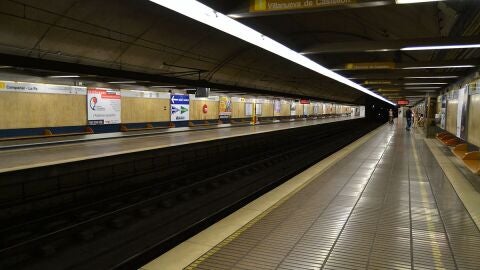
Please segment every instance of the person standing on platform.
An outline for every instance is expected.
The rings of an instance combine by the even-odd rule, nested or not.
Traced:
[[[413,112],[412,111],[409,107],[406,112],[407,125],[406,128],[408,130],[410,130],[412,123]]]
[[[393,110],[391,109],[390,108],[388,113],[389,115],[389,122],[390,124],[394,124],[393,115]]]

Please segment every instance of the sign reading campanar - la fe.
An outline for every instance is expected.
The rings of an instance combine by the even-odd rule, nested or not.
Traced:
[[[171,121],[185,121],[189,120],[189,95],[171,95],[170,101],[171,107]]]
[[[331,7],[352,4],[371,1],[369,0],[251,0],[250,5],[250,12],[259,12],[280,11],[302,9]]]

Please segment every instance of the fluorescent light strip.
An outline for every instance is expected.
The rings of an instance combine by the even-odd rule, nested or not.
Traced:
[[[415,67],[405,67],[401,69],[432,69],[449,68],[467,68],[476,67],[473,65],[452,65],[450,66],[433,66]]]
[[[194,0],[149,0],[155,3],[184,15],[195,20],[210,26],[231,35],[264,49],[313,71],[335,80],[379,99],[393,105],[396,105],[377,94],[354,82],[324,67],[295,51],[243,24],[223,14],[218,12],[203,4]]]
[[[151,86],[151,88],[176,88],[176,86]]]
[[[438,91],[436,90],[418,90],[416,92],[432,93],[436,93]]]
[[[415,89],[437,89],[442,87],[405,87],[404,89],[412,90]]]
[[[418,77],[403,77],[406,79],[444,79],[457,78],[460,76],[427,76],[421,77],[422,76]]]
[[[418,3],[429,2],[433,2],[444,1],[442,0],[396,0],[396,3],[399,4],[411,4]]]
[[[433,83],[404,83],[404,85],[444,85],[449,83],[442,83],[436,82],[438,83],[431,82]]]
[[[136,81],[114,81],[110,82],[107,83],[111,84],[127,84],[136,83]]]
[[[77,78],[81,76],[78,75],[59,75],[55,76],[47,76],[50,78]]]
[[[409,51],[428,50],[434,50],[453,49],[461,49],[476,48],[480,48],[480,44],[466,44],[462,45],[458,44],[459,45],[448,45],[428,46],[415,46],[402,48],[399,50],[404,51]]]

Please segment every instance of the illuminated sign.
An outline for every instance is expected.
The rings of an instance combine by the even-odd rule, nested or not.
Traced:
[[[365,83],[363,84],[368,85],[389,85],[393,82],[389,81],[370,81],[368,80],[363,82]]]
[[[365,62],[363,63],[349,63],[345,64],[345,69],[348,70],[361,70],[380,69],[394,69],[395,67],[395,63],[393,62]]]
[[[310,100],[306,99],[300,99],[300,104],[310,104]]]
[[[399,105],[408,105],[409,103],[409,101],[407,100],[398,100],[397,103]]]
[[[363,0],[302,0],[251,0],[250,5],[250,12],[280,11],[291,10],[306,9],[319,8],[339,6],[353,4],[360,2],[366,2]]]

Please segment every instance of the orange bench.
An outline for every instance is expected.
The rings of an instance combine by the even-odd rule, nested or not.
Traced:
[[[175,124],[171,122],[168,126],[160,126],[156,127],[149,123],[143,128],[128,128],[128,126],[124,124],[123,123],[120,127],[120,131],[123,132],[135,131],[148,130],[161,129],[174,128],[175,126]]]
[[[473,173],[477,174],[480,174],[480,152],[478,151],[470,151],[468,150],[468,146],[466,143],[462,143],[455,146],[452,150],[455,156],[456,156],[463,161],[467,168],[468,167]]]
[[[220,120],[215,121],[217,122],[210,122],[207,120],[206,120],[202,123],[195,123],[191,121],[189,121],[189,126],[191,127],[200,126],[204,126],[217,125],[222,124],[224,123]]]
[[[22,140],[29,139],[35,139],[53,137],[73,136],[78,135],[85,135],[92,134],[95,132],[89,127],[85,127],[85,131],[83,132],[66,133],[62,133],[54,134],[51,130],[47,128],[43,130],[43,134],[41,135],[24,136],[0,138],[0,141]]]
[[[480,152],[478,151],[472,151],[474,152],[469,152],[464,155],[463,160],[463,161],[468,168],[474,173],[478,175],[480,175]]]
[[[438,139],[444,144],[448,146],[452,146],[453,147],[459,144],[463,144],[464,142],[463,140],[449,133],[446,132],[436,133],[436,138]]]
[[[242,119],[238,120],[233,119],[229,122],[232,124],[243,124],[251,122],[249,120],[247,121],[246,119]]]
[[[462,143],[455,146],[452,150],[452,151],[454,154],[456,156],[461,159],[463,159],[463,158],[468,151],[468,145],[466,143]]]

